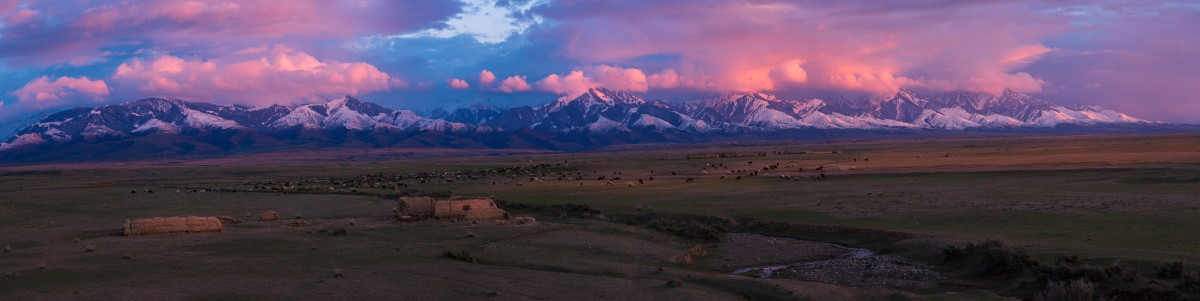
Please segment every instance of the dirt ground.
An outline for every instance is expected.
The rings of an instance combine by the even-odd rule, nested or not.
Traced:
[[[9,250],[0,254],[0,299],[495,299],[499,300],[564,299],[688,300],[705,299],[1005,299],[983,288],[943,285],[937,279],[907,286],[728,275],[737,267],[828,259],[844,251],[822,243],[849,245],[920,261],[919,249],[935,244],[1000,239],[1029,249],[1038,259],[1078,254],[1086,261],[1155,265],[1168,260],[1200,264],[1200,245],[1193,243],[1200,216],[1200,136],[1193,134],[911,140],[898,142],[855,141],[650,147],[575,153],[509,151],[490,154],[455,152],[452,157],[424,155],[414,159],[393,159],[390,152],[373,151],[363,160],[318,160],[322,154],[267,160],[250,157],[0,167],[0,243]],[[538,226],[497,226],[437,221],[394,223],[393,196],[403,194],[471,195],[530,205],[583,204],[604,212],[575,216],[559,209],[512,211],[515,215],[537,217]],[[675,214],[715,216],[747,225],[752,221],[866,229],[851,231],[782,231],[775,234],[814,241],[751,239],[732,234],[716,242],[607,218],[621,215]],[[186,215],[235,217],[246,221],[213,233],[125,237],[118,234],[125,219]],[[709,252],[690,266],[673,260],[698,244]],[[767,154],[732,158],[687,159],[688,155],[712,153]],[[258,222],[256,216],[267,209],[279,212],[280,222]],[[873,231],[905,233],[903,239],[879,240]],[[443,255],[468,252],[474,263]],[[313,226],[290,227],[297,219]]]

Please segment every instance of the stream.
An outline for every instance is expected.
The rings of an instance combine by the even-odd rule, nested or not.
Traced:
[[[729,274],[740,275],[749,272],[758,270],[762,271],[757,275],[761,278],[769,278],[773,275],[775,271],[786,268],[814,262],[822,262],[820,261],[808,261],[789,264],[748,267],[736,269]],[[832,246],[847,251],[846,253],[842,254],[835,258],[828,260],[845,259],[852,259],[867,258],[875,255],[875,252],[868,249],[860,248],[853,248],[836,244],[821,242],[816,242],[826,245]],[[774,237],[777,238],[782,238],[784,237]],[[786,239],[792,239],[790,238],[783,238]]]

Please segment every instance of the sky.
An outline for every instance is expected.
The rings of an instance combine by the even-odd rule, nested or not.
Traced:
[[[1199,1],[941,0],[878,1],[666,0],[479,0],[445,1],[407,0],[288,1],[96,0],[0,0],[0,130],[12,131],[54,111],[72,107],[104,105],[151,97],[254,106],[309,103],[349,95],[395,108],[422,109],[488,104],[504,107],[541,104],[597,87],[628,90],[654,100],[690,100],[735,91],[763,91],[789,97],[888,96],[902,89],[999,93],[1008,88],[1063,104],[1099,105],[1141,118],[1171,122],[1200,123],[1200,23]]]

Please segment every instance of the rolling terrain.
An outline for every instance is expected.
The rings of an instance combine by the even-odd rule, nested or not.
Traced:
[[[1200,184],[1200,139],[1194,134],[1145,134],[915,139],[910,140],[747,143],[622,148],[573,153],[463,150],[453,156],[415,155],[413,159],[364,156],[361,160],[331,160],[327,149],[286,161],[259,154],[188,161],[162,160],[29,165],[0,167],[0,224],[8,229],[0,239],[11,250],[0,255],[0,297],[102,298],[138,294],[194,299],[355,297],[362,298],[404,298],[597,299],[1028,299],[1075,280],[1087,282],[1095,295],[1115,297],[1195,298],[1192,280],[1200,266],[1200,251],[1193,242]],[[536,226],[503,226],[443,221],[395,223],[394,198],[400,195],[459,195],[495,197],[514,215],[536,217]],[[246,220],[219,233],[126,237],[117,234],[125,219],[190,215],[226,215]],[[825,265],[856,275],[850,278],[810,275]],[[866,251],[876,257],[837,259],[839,247]],[[257,222],[255,216],[265,210],[278,211],[283,222]],[[698,246],[707,252],[689,264],[675,260]],[[765,278],[760,266],[798,264]],[[861,263],[882,272],[863,277]],[[766,245],[785,245],[798,254],[771,249]],[[297,220],[313,226],[288,226]]]

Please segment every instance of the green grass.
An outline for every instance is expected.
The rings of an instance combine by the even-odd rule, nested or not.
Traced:
[[[318,178],[347,178],[380,173],[454,172],[569,162],[565,165],[545,169],[544,183],[528,182],[530,174],[491,174],[482,179],[421,184],[405,180],[418,194],[447,191],[457,195],[488,196],[528,204],[587,204],[609,215],[659,213],[894,231],[915,235],[908,241],[850,231],[762,230],[767,234],[842,243],[912,255],[943,243],[997,239],[1026,248],[1039,260],[1052,261],[1059,256],[1079,254],[1089,264],[1104,265],[1115,261],[1153,268],[1163,261],[1182,261],[1192,266],[1200,263],[1200,246],[1193,242],[1199,230],[1200,161],[1138,163],[1054,162],[1022,166],[961,167],[949,160],[972,155],[993,161],[1014,152],[1036,157],[1043,155],[1103,154],[1147,141],[1136,137],[1060,144],[1034,139],[852,143],[720,145],[696,149],[670,149],[364,162],[327,162],[234,166],[173,166],[142,168],[110,166],[42,171],[0,171],[0,226],[17,230],[0,234],[0,245],[11,242],[15,252],[0,255],[0,269],[17,272],[20,277],[0,276],[0,294],[128,284],[128,279],[148,277],[147,286],[161,279],[225,274],[270,277],[327,277],[332,266],[354,269],[393,268],[407,264],[449,264],[440,254],[448,250],[469,250],[497,268],[526,269],[601,277],[641,277],[639,268],[674,266],[660,259],[579,245],[563,246],[572,241],[526,242],[576,230],[624,242],[682,249],[698,243],[645,228],[557,216],[557,212],[529,212],[548,224],[537,227],[493,227],[381,224],[374,230],[350,226],[348,236],[304,232],[333,227],[327,224],[305,229],[252,222],[262,210],[276,210],[285,220],[297,216],[334,221],[348,217],[364,223],[389,220],[394,202],[379,198],[396,193],[391,189],[345,189],[319,193],[229,192],[175,193],[175,189],[231,187],[245,189],[253,183]],[[230,226],[225,233],[203,236],[172,236],[161,239],[112,237],[125,219],[181,215],[229,215],[251,223]],[[685,154],[751,149],[810,150],[844,150],[842,154],[687,160]],[[818,165],[863,165],[863,171],[829,171],[827,180],[782,180],[777,175],[812,177]],[[775,163],[805,167],[805,172],[774,170],[758,178],[726,172],[739,169],[756,170]],[[70,242],[77,237],[100,248],[96,253],[83,253],[81,245]],[[30,260],[49,260],[48,270],[31,270]],[[585,180],[557,180],[557,172],[577,173]],[[600,175],[611,179],[617,171],[622,173],[612,187],[594,179]],[[652,176],[656,179],[630,188],[624,184]],[[1190,150],[1171,145],[1155,148],[1177,152]],[[478,239],[458,239],[466,230],[477,234]],[[730,166],[723,169],[701,168],[709,163]],[[135,253],[132,260],[119,259],[122,252]],[[201,294],[194,297],[222,298],[220,294]],[[869,155],[871,163],[851,161]],[[696,177],[696,183],[683,183],[686,177]]]
[[[294,252],[300,250],[308,249],[310,246],[302,242],[289,239],[259,238],[244,238],[191,246],[188,249],[213,255],[232,256],[256,256],[276,254],[285,254]]]

